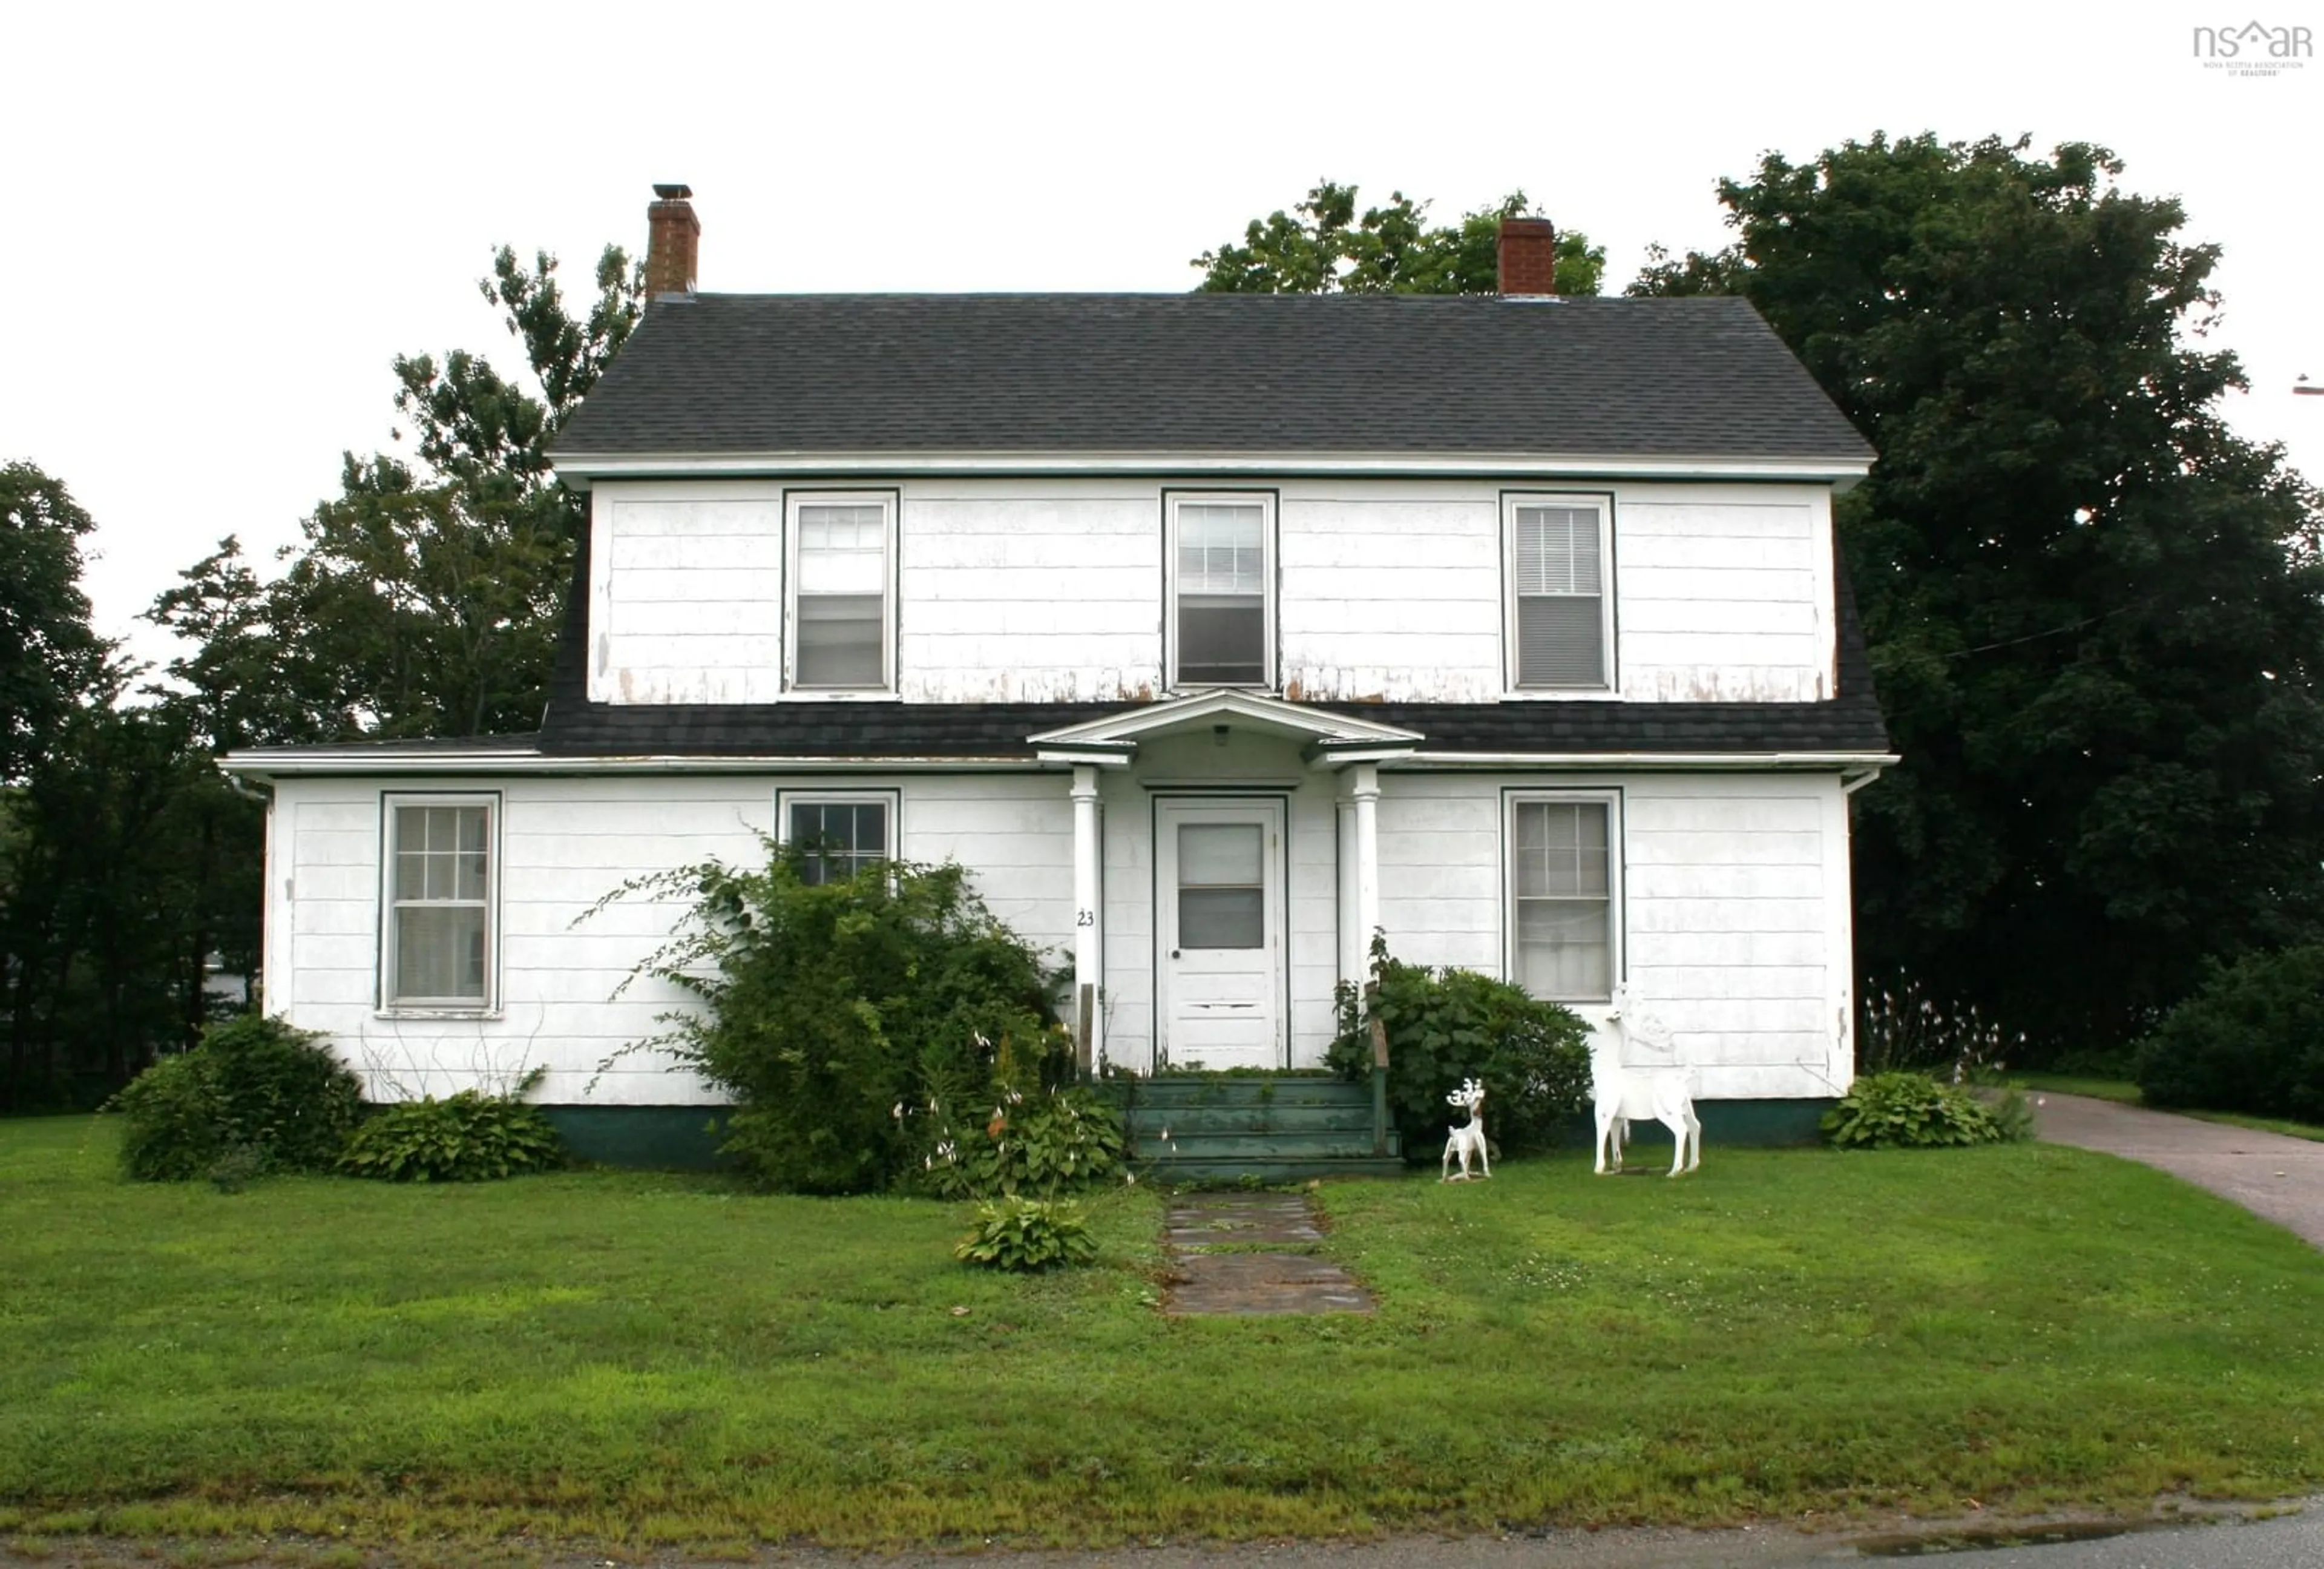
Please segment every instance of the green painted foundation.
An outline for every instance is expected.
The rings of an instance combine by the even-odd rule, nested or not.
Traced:
[[[1821,1142],[1821,1116],[1837,1103],[1830,1098],[1697,1102],[1696,1110],[1702,1125],[1706,1155],[1720,1147],[1771,1148],[1810,1146]],[[1657,1122],[1635,1121],[1631,1123],[1628,1164],[1649,1164],[1658,1145],[1667,1162],[1672,1142],[1669,1131]],[[1571,1120],[1563,1143],[1587,1149],[1594,1139],[1594,1120],[1586,1113]]]
[[[722,1139],[711,1126],[731,1108],[716,1106],[600,1106],[546,1105],[541,1108],[574,1157],[595,1164],[632,1168],[706,1172],[724,1167],[717,1150]]]
[[[594,1106],[552,1105],[542,1108],[574,1155],[591,1163],[630,1168],[692,1171],[720,1170],[719,1137],[711,1127],[729,1108],[712,1106]],[[1820,1117],[1835,1103],[1830,1099],[1699,1102],[1707,1154],[1722,1146],[1766,1148],[1812,1145],[1821,1141]],[[1633,1124],[1629,1162],[1650,1165],[1658,1146],[1667,1154],[1670,1138],[1658,1123]],[[1203,1101],[1258,1098],[1259,1079],[1216,1082],[1186,1090]],[[1594,1131],[1588,1115],[1574,1117],[1563,1141],[1569,1148],[1588,1149]],[[1287,1086],[1279,1094],[1283,1111],[1291,1112],[1297,1095]]]

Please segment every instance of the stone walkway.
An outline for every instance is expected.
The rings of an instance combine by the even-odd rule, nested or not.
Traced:
[[[2098,1099],[2045,1091],[2033,1093],[2039,1136],[2047,1140],[2109,1153],[2153,1166],[2221,1195],[2324,1249],[2324,1142],[2215,1123]]]
[[[1174,1268],[1164,1311],[1174,1315],[1263,1315],[1373,1312],[1376,1305],[1370,1296],[1338,1266],[1314,1254],[1323,1236],[1305,1195],[1194,1193],[1174,1198],[1167,1213],[1167,1239]]]

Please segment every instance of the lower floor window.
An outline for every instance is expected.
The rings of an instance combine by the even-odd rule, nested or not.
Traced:
[[[1547,798],[1518,797],[1509,806],[1509,886],[1512,979],[1537,997],[1559,1001],[1602,1001],[1609,999],[1616,972],[1614,918],[1618,861],[1611,852],[1613,802],[1605,798]]]
[[[801,852],[801,880],[813,886],[844,880],[871,865],[893,859],[894,796],[885,794],[839,796],[785,795],[782,799],[783,839]]]
[[[387,920],[383,923],[383,1002],[389,1007],[488,1008],[492,1001],[492,956],[496,872],[493,821],[495,803],[489,798],[391,798],[386,804]]]

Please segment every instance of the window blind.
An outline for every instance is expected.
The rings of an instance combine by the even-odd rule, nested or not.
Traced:
[[[1516,605],[1517,682],[1519,687],[1601,688],[1607,684],[1604,591],[1599,512],[1590,507],[1520,506],[1514,512],[1512,574]]]

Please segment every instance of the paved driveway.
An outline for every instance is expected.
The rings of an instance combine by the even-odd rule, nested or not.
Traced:
[[[2155,1167],[2219,1195],[2324,1248],[2324,1142],[2237,1128],[2084,1096],[2034,1092],[2039,1136],[2050,1141],[2110,1153]]]

